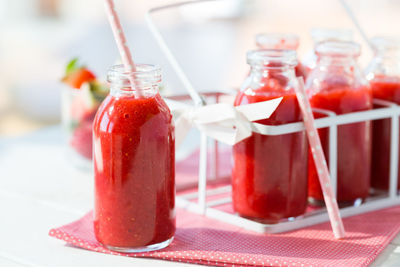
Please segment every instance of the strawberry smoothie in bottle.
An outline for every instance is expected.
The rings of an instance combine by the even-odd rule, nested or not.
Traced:
[[[376,37],[371,40],[375,51],[373,58],[366,70],[366,76],[370,83],[374,98],[389,101],[400,106],[400,39],[393,37]],[[371,185],[374,189],[383,190],[388,190],[389,184],[390,143],[391,123],[391,119],[373,120],[373,141],[372,156]],[[398,183],[398,190],[400,187],[400,183]],[[400,174],[397,179],[400,181]]]
[[[308,144],[305,131],[287,134],[270,136],[256,133],[233,146],[233,170],[232,175],[233,203],[234,210],[241,216],[268,223],[274,223],[301,215],[305,212],[307,204],[307,166]],[[283,97],[282,101],[270,118],[257,122],[267,125],[278,125],[302,121],[302,116],[293,87],[296,77],[294,69],[297,63],[295,50],[259,50],[248,52],[247,61],[252,68],[236,97],[235,105],[242,105],[251,103],[260,102],[279,97]]]
[[[307,78],[306,87],[312,107],[328,110],[334,112],[338,115],[372,109],[372,96],[370,88],[357,65],[357,59],[360,53],[360,47],[357,43],[349,42],[328,41],[317,44],[316,51],[318,58],[316,66]],[[371,147],[371,121],[339,125],[337,129],[337,201],[342,204],[355,204],[365,199],[369,195],[370,181]],[[323,204],[323,196],[316,169],[313,161],[309,160],[309,197],[311,202],[317,204]],[[327,127],[319,130],[319,132],[325,156],[329,160],[329,137]],[[310,151],[309,159],[313,158]]]
[[[168,246],[173,240],[175,229],[175,152],[174,126],[171,113],[158,91],[161,81],[161,71],[159,67],[151,65],[137,64],[135,72],[126,73],[121,65],[112,67],[108,74],[108,80],[110,84],[110,94],[101,105],[96,115],[93,127],[95,191],[94,227],[96,239],[109,249],[124,252],[135,252],[155,250]],[[133,87],[130,80],[130,76],[134,78]]]

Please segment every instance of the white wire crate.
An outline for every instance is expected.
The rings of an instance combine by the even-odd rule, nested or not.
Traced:
[[[333,112],[316,108],[314,112],[326,114],[324,118],[316,119],[316,124],[317,128],[329,128],[329,162],[332,185],[336,189],[337,181],[336,169],[337,165],[337,127],[341,125],[366,121],[389,118],[391,119],[391,140],[390,163],[390,184],[388,193],[383,193],[368,197],[364,202],[354,206],[345,207],[340,209],[341,216],[346,217],[376,210],[400,204],[400,197],[397,190],[398,156],[399,126],[400,106],[390,102],[374,99],[374,104],[382,106],[381,108],[365,111],[351,113],[342,115],[337,115]],[[192,212],[196,213],[250,230],[263,233],[278,233],[296,229],[324,222],[329,220],[326,209],[322,207],[305,213],[304,215],[282,222],[274,224],[265,224],[245,218],[239,216],[232,211],[231,186],[223,183],[219,186],[213,186],[212,190],[207,187],[210,183],[215,184],[216,176],[207,177],[205,169],[199,169],[199,178],[197,187],[191,192],[178,194],[176,200],[179,207],[186,209]],[[253,132],[267,131],[269,135],[278,135],[299,132],[305,130],[303,122],[299,122],[273,126],[269,126],[256,123],[252,123]],[[218,159],[218,142],[210,138],[205,138],[212,142],[204,141],[200,147],[201,153],[199,165],[203,168],[208,168],[206,155],[210,155],[209,151],[214,152],[210,154],[213,159]],[[214,171],[219,169],[218,160],[212,162],[216,165],[211,167]]]
[[[278,233],[301,228],[330,220],[325,208],[307,211],[304,215],[274,224],[266,224],[238,216],[232,210],[231,186],[227,183],[216,186],[214,181],[218,181],[219,159],[220,144],[215,140],[207,137],[204,133],[200,133],[199,148],[200,152],[199,161],[198,179],[192,190],[186,193],[179,193],[176,199],[177,206],[198,214],[260,233]],[[374,99],[375,104],[383,107],[371,110],[339,115],[327,110],[313,109],[317,113],[322,113],[325,117],[315,120],[317,128],[329,128],[329,162],[332,185],[336,193],[337,181],[337,127],[341,125],[387,118],[391,119],[390,180],[388,193],[369,197],[364,202],[357,205],[340,209],[341,216],[346,217],[376,210],[400,204],[400,197],[397,191],[399,128],[400,106],[390,102]],[[189,93],[187,99],[192,99],[196,108],[205,105],[209,99],[215,97],[214,101],[223,94],[219,92],[210,93],[206,96],[198,94],[190,82],[182,68],[172,53],[152,19],[152,13],[189,4],[197,3],[203,1],[188,1],[180,3],[159,7],[150,10],[146,17],[149,28],[176,73]],[[251,124],[253,132],[269,135],[278,135],[298,132],[306,130],[302,121],[276,126],[269,126],[256,123]],[[212,162],[213,175],[207,175],[208,162]],[[214,184],[212,189],[207,187],[210,183]],[[176,100],[185,99],[179,96]],[[212,161],[208,160],[211,155]]]

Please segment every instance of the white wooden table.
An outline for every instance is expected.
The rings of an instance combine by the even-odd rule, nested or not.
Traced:
[[[33,266],[129,266],[152,266],[156,265],[169,266],[182,265],[179,263],[149,259],[141,259],[107,255],[67,246],[64,242],[48,236],[48,232],[51,228],[63,225],[79,218],[93,207],[93,183],[91,175],[80,172],[67,163],[62,143],[60,127],[52,127],[24,137],[8,139],[0,139],[0,267]]]
[[[0,139],[0,267],[35,266],[138,266],[171,266],[184,265],[180,263],[150,259],[142,259],[114,256],[93,252],[68,246],[64,242],[47,236],[49,229],[68,223],[79,218],[93,207],[93,183],[91,175],[83,173],[70,166],[66,160],[60,127],[51,127],[23,137]],[[400,237],[396,237],[374,263],[373,266],[400,266]],[[185,264],[185,266],[196,266],[191,264]]]

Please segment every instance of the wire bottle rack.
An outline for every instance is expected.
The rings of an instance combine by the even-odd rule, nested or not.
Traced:
[[[204,133],[200,133],[199,142],[199,164],[197,184],[193,190],[179,194],[176,198],[177,206],[199,214],[253,231],[263,233],[278,233],[301,228],[323,222],[329,221],[328,215],[325,208],[308,211],[303,215],[274,224],[267,224],[238,216],[232,209],[231,186],[227,183],[217,186],[209,187],[210,183],[214,184],[218,177],[220,144],[211,138],[207,137]],[[331,179],[333,187],[336,193],[337,177],[337,138],[338,126],[348,124],[383,119],[391,119],[391,125],[390,140],[391,144],[390,155],[390,179],[388,192],[374,196],[370,196],[364,201],[356,205],[340,208],[341,217],[346,217],[376,210],[400,204],[400,196],[397,191],[398,186],[399,130],[400,106],[390,102],[377,99],[374,99],[374,104],[377,108],[371,110],[338,115],[331,111],[320,109],[313,109],[314,112],[322,114],[324,117],[315,120],[317,128],[329,128],[329,162]],[[186,99],[191,99],[195,105],[185,104],[189,107],[206,105],[208,101],[216,102],[226,94],[219,92],[209,93],[205,96],[198,93],[193,87],[182,68],[172,53],[152,18],[153,14],[162,10],[171,9],[185,5],[211,1],[209,0],[190,1],[154,8],[148,11],[146,18],[149,27],[155,39],[188,92]],[[252,123],[252,131],[267,135],[279,135],[305,131],[303,121],[275,126],[269,126],[256,123]],[[211,178],[207,173],[207,165],[212,161],[214,173]],[[179,101],[186,97],[178,97]]]

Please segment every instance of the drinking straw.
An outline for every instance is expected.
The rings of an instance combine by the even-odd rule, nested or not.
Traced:
[[[374,48],[371,42],[363,28],[361,26],[349,5],[347,4],[345,0],[339,0],[340,3],[345,10],[347,14],[350,18],[357,29],[361,35],[364,40],[368,45],[373,52]]]
[[[126,72],[131,73],[136,71],[135,65],[133,61],[131,53],[127,45],[127,42],[117,13],[115,7],[113,0],[105,0],[105,7],[108,19],[111,26],[114,37],[124,66]],[[133,88],[135,84],[134,77],[130,75],[129,78],[132,88]],[[140,97],[140,92],[138,89],[137,93]]]
[[[315,125],[315,121],[313,115],[309,101],[304,88],[303,78],[298,78],[298,86],[295,86],[296,95],[302,112],[303,118],[314,161],[316,166],[319,179],[321,185],[326,206],[331,225],[335,238],[338,239],[345,237],[345,232],[334,191],[331,183],[330,176],[318,133]]]

